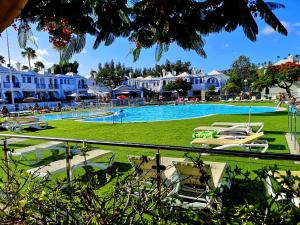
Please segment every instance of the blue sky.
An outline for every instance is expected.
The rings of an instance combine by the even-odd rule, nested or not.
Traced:
[[[289,31],[288,36],[284,36],[277,33],[262,21],[258,21],[259,29],[260,32],[256,42],[252,42],[245,37],[241,28],[233,32],[229,33],[224,32],[216,34],[212,34],[204,38],[206,43],[204,48],[207,54],[207,59],[202,58],[192,51],[185,51],[174,44],[172,44],[168,52],[163,54],[162,59],[158,62],[155,61],[155,48],[143,50],[138,61],[134,63],[131,55],[128,55],[130,48],[134,46],[125,39],[117,39],[111,46],[107,47],[101,45],[96,51],[92,47],[95,37],[88,36],[87,44],[83,52],[73,57],[72,61],[76,60],[80,63],[79,74],[86,76],[90,73],[91,69],[97,69],[98,63],[104,63],[112,60],[123,63],[127,66],[131,66],[135,68],[147,67],[151,67],[157,64],[163,64],[167,58],[173,63],[177,60],[190,61],[193,67],[209,72],[214,69],[221,70],[229,68],[234,59],[241,55],[246,55],[255,63],[259,63],[267,61],[276,61],[278,55],[282,58],[287,56],[289,53],[294,54],[300,54],[300,0],[275,0],[278,2],[285,4],[286,8],[274,11],[277,16]],[[38,57],[37,60],[43,61],[46,67],[50,67],[53,63],[57,63],[59,59],[58,54],[51,46],[48,40],[48,34],[43,32],[39,32],[33,29],[34,36],[37,37],[38,49],[36,49]],[[27,61],[21,56],[21,51],[17,43],[17,37],[16,32],[12,28],[8,28],[9,39],[11,51],[11,57],[13,66],[18,61],[25,65],[28,65]],[[7,57],[6,37],[4,32],[0,40],[0,55]]]

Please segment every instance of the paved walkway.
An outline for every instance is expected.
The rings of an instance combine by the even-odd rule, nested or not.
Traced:
[[[19,138],[9,138],[8,140],[7,138],[7,143],[10,144],[11,144],[24,141],[28,140],[29,139]],[[0,145],[3,145],[3,139],[0,139]]]
[[[300,154],[300,148],[299,144],[295,141],[295,138],[290,134],[292,133],[286,133],[285,137],[288,145],[289,150],[291,154]],[[295,161],[295,163],[300,164],[300,162],[299,161]]]

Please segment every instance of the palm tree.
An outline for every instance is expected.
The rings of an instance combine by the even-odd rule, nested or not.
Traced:
[[[5,59],[4,56],[0,55],[0,65],[4,64],[5,63]]]
[[[16,62],[15,64],[17,68],[18,71],[22,70],[21,69],[21,63],[20,62]]]
[[[29,47],[24,48],[24,51],[21,52],[21,53],[24,58],[26,57],[28,58],[29,66],[29,70],[31,70],[31,67],[30,60],[36,58],[37,56],[35,50]]]
[[[34,63],[35,69],[37,72],[42,70],[46,68],[45,67],[44,64],[40,61],[38,61]]]
[[[23,65],[21,68],[21,70],[28,70],[30,68],[27,66]]]

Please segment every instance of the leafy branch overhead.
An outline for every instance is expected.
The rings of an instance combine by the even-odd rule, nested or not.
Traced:
[[[138,58],[142,48],[149,48],[156,46],[155,56],[156,60],[160,60],[162,53],[168,51],[169,44],[174,43],[186,50],[191,50],[196,51],[199,56],[206,57],[204,49],[204,36],[222,31],[231,32],[241,26],[246,37],[255,42],[258,32],[258,27],[255,18],[258,17],[269,25],[275,30],[284,35],[287,35],[287,31],[278,18],[273,14],[272,10],[285,7],[282,4],[260,0],[209,0],[205,1],[189,0],[184,1],[180,0],[167,0],[163,1],[145,0],[134,1],[118,0],[111,1],[103,0],[88,1],[72,0],[67,1],[55,0],[51,1],[47,0],[29,0],[20,17],[22,23],[26,23],[30,22],[37,23],[39,30],[47,31],[53,44],[62,47],[66,46],[73,41],[74,36],[80,37],[84,34],[89,34],[95,37],[94,48],[98,48],[100,44],[109,45],[117,38],[124,37],[135,44],[135,48],[131,50],[135,62]],[[75,53],[79,51],[69,50],[65,57],[69,59],[69,52]]]

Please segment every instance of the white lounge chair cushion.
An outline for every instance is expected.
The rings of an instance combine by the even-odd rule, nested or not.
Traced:
[[[105,169],[110,166],[111,166],[113,158],[114,158],[114,154],[112,151],[95,149],[91,151],[87,152],[85,157],[81,155],[76,155],[70,160],[71,168],[77,167],[84,166],[84,163],[99,158],[109,155],[112,155],[108,166],[103,165],[105,164],[97,163],[92,164],[94,165],[98,164],[98,165],[101,169]],[[29,173],[34,173],[39,175],[37,176],[45,176],[50,173],[51,174],[53,174],[61,171],[66,170],[67,165],[66,164],[66,159],[62,159],[62,160],[55,161],[50,163],[49,165],[31,169],[26,171]]]

